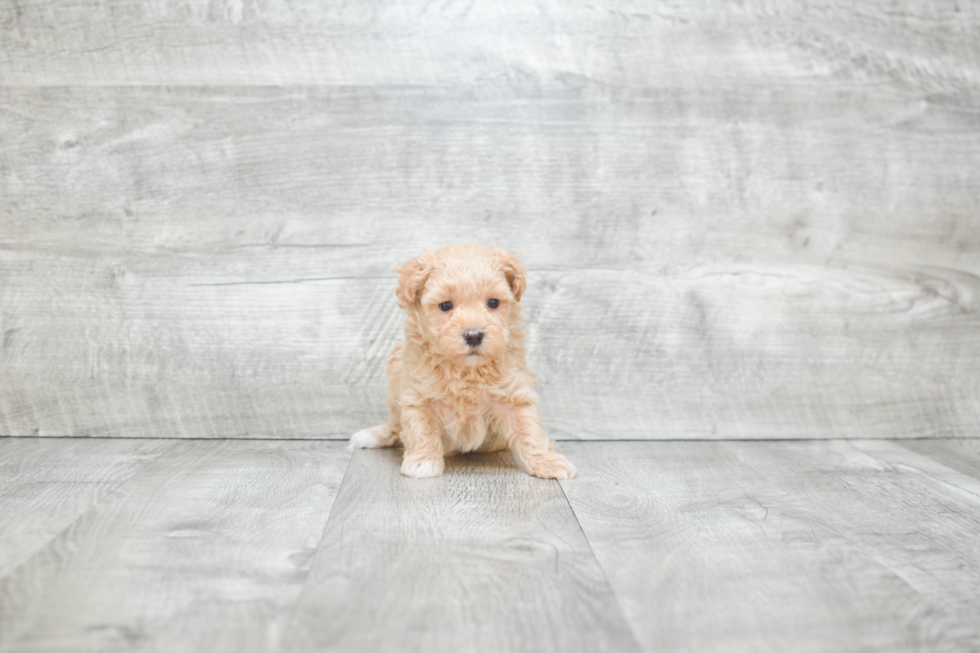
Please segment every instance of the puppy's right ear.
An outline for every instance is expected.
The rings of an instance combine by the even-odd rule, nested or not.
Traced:
[[[420,256],[406,262],[395,271],[399,273],[398,287],[396,291],[399,306],[403,309],[408,309],[416,303],[420,296],[425,284],[433,269],[432,254],[427,251]]]

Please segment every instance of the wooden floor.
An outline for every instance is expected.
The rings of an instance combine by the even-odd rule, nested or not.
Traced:
[[[419,481],[398,475],[399,450],[349,452],[342,441],[310,441],[0,438],[0,651],[555,651],[980,651],[980,440],[881,441],[563,442],[559,447],[580,469],[580,478],[560,483],[528,477],[507,454],[472,455],[451,460],[444,478]]]

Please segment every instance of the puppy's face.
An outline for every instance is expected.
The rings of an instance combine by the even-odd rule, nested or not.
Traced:
[[[511,334],[511,314],[524,288],[524,270],[515,256],[507,252],[473,245],[463,245],[444,248],[412,260],[400,268],[399,302],[418,322],[431,347],[439,354],[459,365],[476,366],[500,357],[504,352]]]

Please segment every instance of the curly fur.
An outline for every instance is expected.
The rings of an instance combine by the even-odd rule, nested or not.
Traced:
[[[475,451],[495,451],[510,447],[531,475],[547,478],[567,479],[576,476],[575,468],[557,452],[543,429],[537,408],[538,397],[532,388],[535,379],[525,359],[525,337],[518,304],[526,288],[526,273],[517,256],[502,249],[494,250],[477,245],[456,245],[425,253],[398,268],[399,280],[396,297],[405,314],[405,339],[397,344],[386,366],[389,423],[357,432],[350,440],[354,447],[384,447],[404,445],[405,451],[401,472],[407,476],[426,477],[442,475],[445,455]],[[471,334],[481,333],[479,342],[474,346]],[[500,304],[491,308],[489,300],[496,300]],[[449,301],[451,311],[440,308]]]

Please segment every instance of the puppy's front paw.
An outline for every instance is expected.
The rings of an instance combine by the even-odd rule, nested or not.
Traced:
[[[403,461],[401,468],[401,474],[407,476],[417,478],[429,478],[441,476],[443,474],[445,465],[444,460],[440,459],[424,458],[411,458]]]
[[[558,453],[554,453],[547,457],[540,458],[526,465],[530,474],[540,478],[564,480],[574,478],[577,474],[577,470],[565,457]]]

